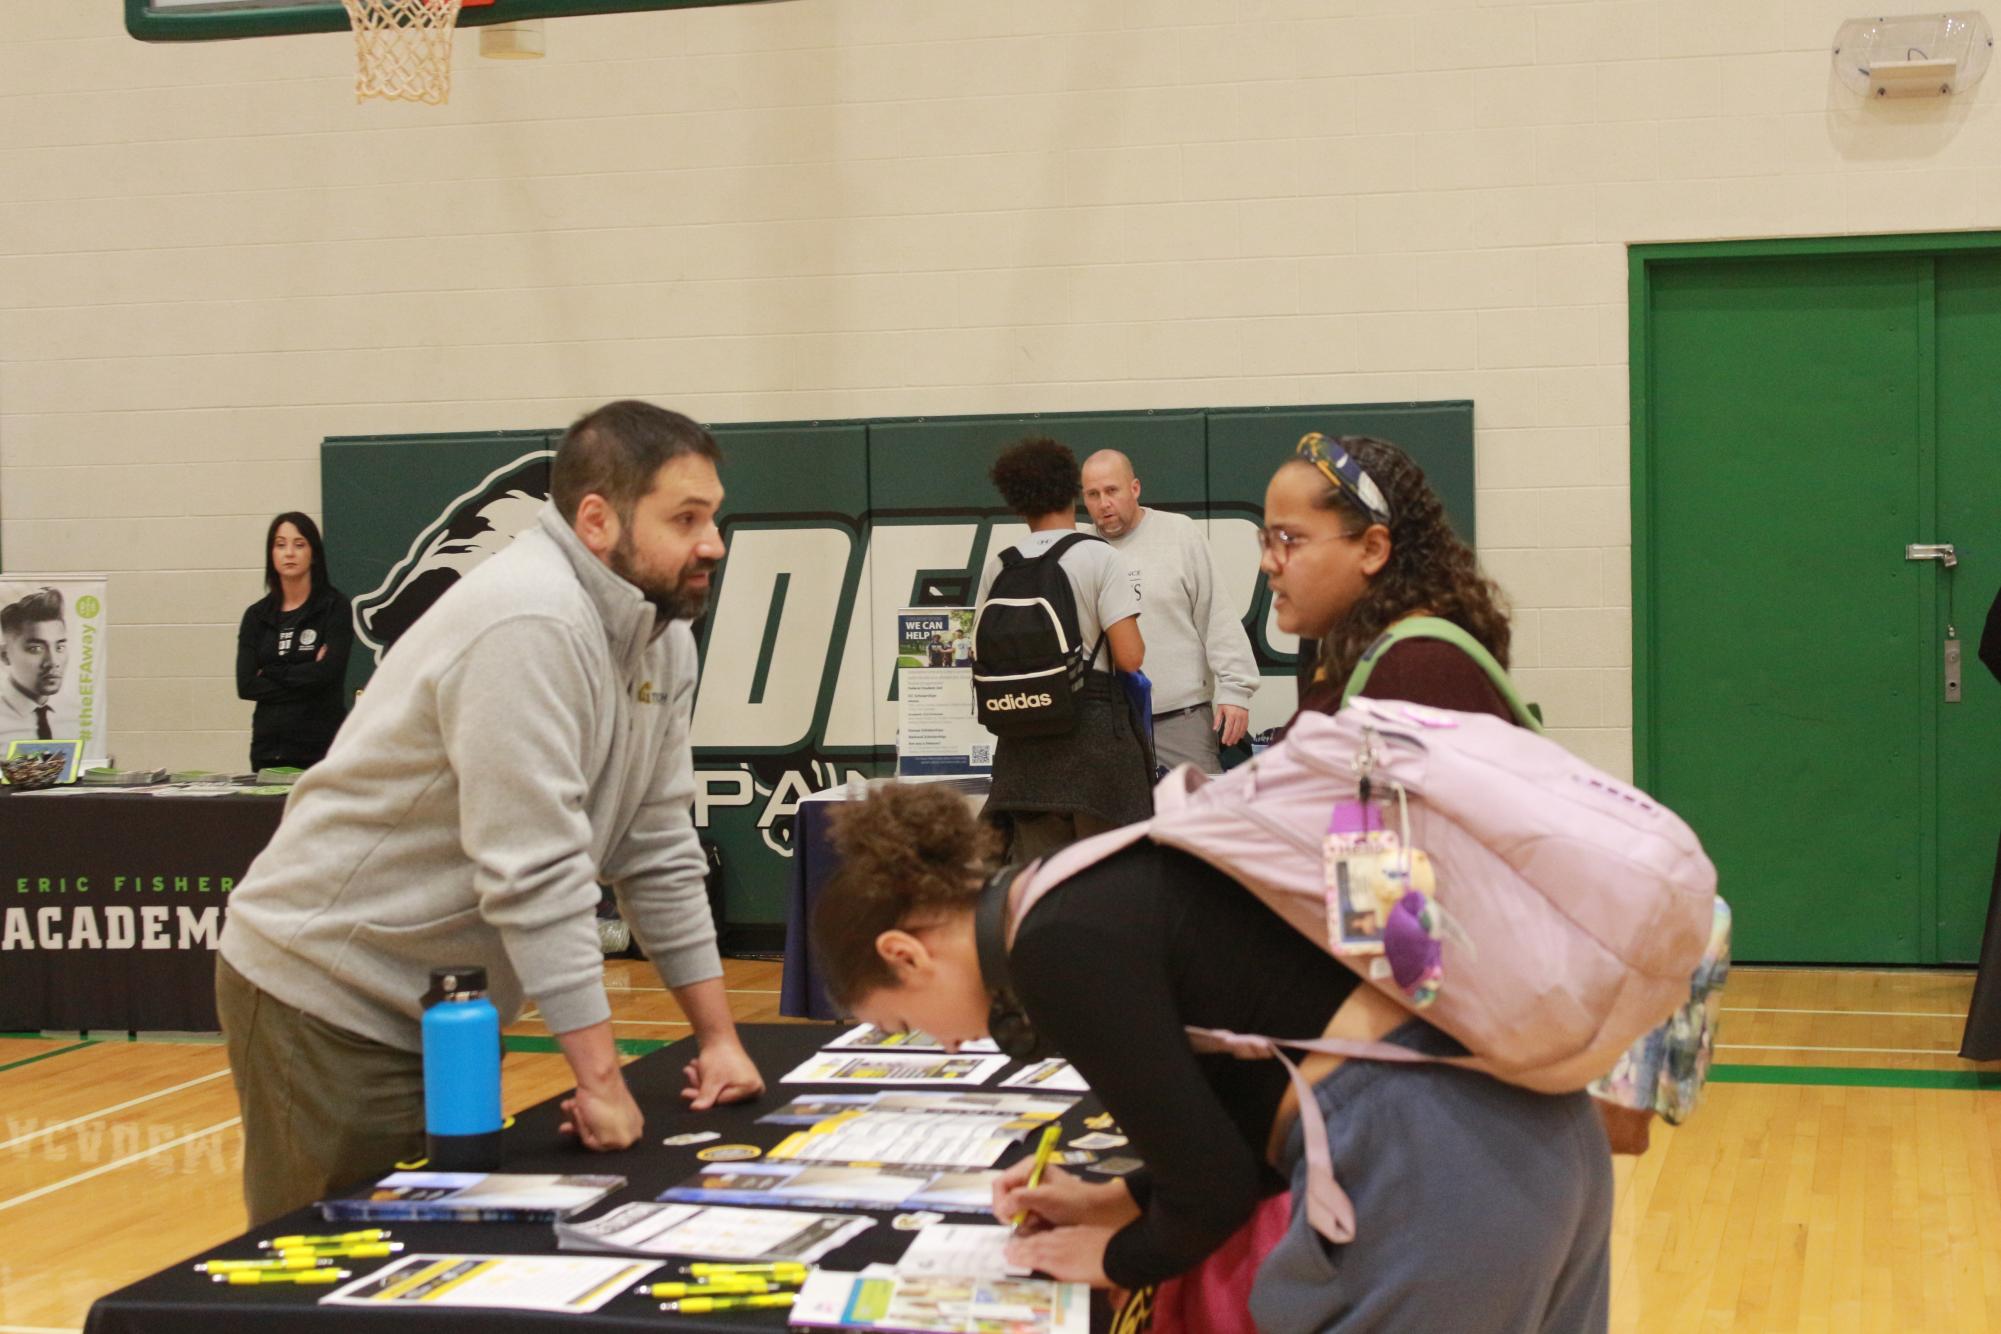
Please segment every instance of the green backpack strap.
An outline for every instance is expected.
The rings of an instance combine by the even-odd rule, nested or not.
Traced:
[[[1458,625],[1439,617],[1418,616],[1407,618],[1391,626],[1363,653],[1342,692],[1340,703],[1343,707],[1356,695],[1363,693],[1374,668],[1391,647],[1406,640],[1427,639],[1442,641],[1460,649],[1480,666],[1510,709],[1519,725],[1541,734],[1544,730],[1539,714],[1533,705],[1523,701],[1506,671],[1482,645]]]

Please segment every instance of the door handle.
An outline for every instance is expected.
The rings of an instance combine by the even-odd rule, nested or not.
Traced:
[[[1906,561],[1924,561],[1933,560],[1940,561],[1947,569],[1956,566],[1958,560],[1954,544],[1944,543],[1942,544],[1907,544],[1905,557]]]

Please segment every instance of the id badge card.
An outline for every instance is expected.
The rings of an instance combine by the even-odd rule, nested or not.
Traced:
[[[1323,868],[1329,941],[1342,953],[1381,954],[1389,909],[1399,896],[1388,896],[1389,876],[1402,869],[1402,845],[1397,832],[1386,827],[1381,813],[1373,804],[1347,800],[1336,805],[1324,843]]]

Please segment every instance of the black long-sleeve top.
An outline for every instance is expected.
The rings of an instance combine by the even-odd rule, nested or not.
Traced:
[[[344,681],[354,637],[350,601],[335,588],[315,588],[301,607],[284,612],[280,595],[270,595],[246,608],[239,630],[236,672],[238,697],[256,702],[252,726],[254,763],[305,766],[323,757],[344,716]]]
[[[1228,1238],[1250,1215],[1259,1199],[1287,1184],[1263,1159],[1268,1136],[1288,1081],[1279,1061],[1196,1055],[1189,1046],[1184,1024],[1280,1037],[1318,1037],[1357,982],[1355,975],[1230,878],[1191,856],[1144,842],[1077,874],[1037,903],[1022,921],[1008,958],[1013,989],[1039,1032],[1068,1058],[1110,1111],[1149,1170],[1125,1178],[1143,1214],[1113,1237],[1104,1257],[1107,1276],[1122,1287],[1137,1288],[1188,1269]]]

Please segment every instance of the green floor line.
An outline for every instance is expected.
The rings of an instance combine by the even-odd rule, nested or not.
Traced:
[[[1713,1083],[1839,1087],[1903,1088],[1909,1089],[1987,1091],[2001,1090],[2001,1072],[1976,1070],[1942,1070],[1766,1065],[1714,1064],[1709,1073]]]
[[[2,1073],[90,1046],[100,1044],[94,1040],[85,1040],[64,1047],[15,1060],[5,1064],[0,1064],[0,1073]]]

